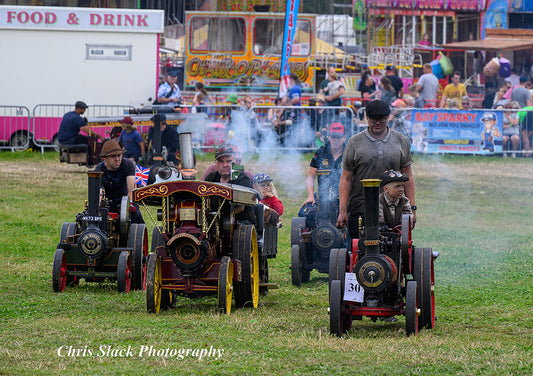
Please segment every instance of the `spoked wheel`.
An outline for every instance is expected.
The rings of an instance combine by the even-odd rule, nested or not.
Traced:
[[[233,291],[233,275],[234,271],[233,264],[228,256],[224,256],[221,260],[218,279],[218,308],[221,313],[230,314],[231,310],[232,299]]]
[[[291,220],[291,246],[298,245],[299,245],[301,237],[301,229],[305,227],[305,225],[306,219],[302,217],[293,217]]]
[[[405,274],[412,274],[410,268],[412,264],[412,253],[409,252],[412,242],[412,226],[410,216],[407,214],[402,214],[402,230],[400,239],[401,247],[401,251],[403,267]]]
[[[147,261],[146,272],[146,289],[147,309],[148,313],[159,313],[161,306],[161,258],[156,254],[150,254]]]
[[[119,256],[117,271],[117,288],[118,292],[129,292],[131,288],[132,280],[131,260],[130,255],[128,251],[122,251]]]
[[[135,290],[144,290],[146,281],[145,275],[146,271],[146,258],[148,254],[148,238],[146,226],[145,224],[139,224],[135,223],[130,226],[128,241],[128,248],[132,249],[132,269],[133,273],[132,280],[132,288]]]
[[[340,337],[344,333],[349,329],[346,325],[349,320],[345,317],[346,315],[342,310],[343,306],[342,289],[340,280],[335,280],[331,282],[329,291],[330,325],[330,333]]]
[[[291,245],[291,270],[292,284],[295,286],[300,287],[302,282],[302,265],[300,261],[300,245]]]
[[[417,281],[407,281],[406,294],[405,314],[406,324],[406,333],[408,337],[412,334],[417,335],[419,326],[418,314],[417,289]]]
[[[234,284],[235,298],[236,307],[242,307],[246,304],[251,302],[253,307],[257,308],[258,304],[259,290],[259,260],[256,231],[253,225],[240,225],[235,231],[233,245],[233,256],[241,261],[242,273],[242,281]]]
[[[414,267],[413,276],[418,285],[418,300],[421,311],[421,316],[419,322],[419,329],[424,328],[433,329],[435,322],[435,312],[434,279],[433,256],[431,248],[416,248],[414,258]]]
[[[330,250],[329,271],[329,286],[331,287],[332,281],[337,280],[341,280],[341,286],[343,292],[344,290],[345,274],[346,270],[348,250],[344,248],[340,249],[335,248]]]
[[[63,249],[57,249],[54,255],[53,267],[52,274],[53,290],[56,292],[64,292],[67,282],[67,268],[66,257],[65,253]]]

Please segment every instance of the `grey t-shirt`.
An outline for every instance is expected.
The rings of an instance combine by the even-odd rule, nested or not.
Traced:
[[[439,83],[437,78],[434,74],[430,73],[426,73],[421,76],[417,84],[423,88],[420,91],[420,98],[426,101],[433,101],[436,99],[437,93],[439,89]],[[430,104],[435,105],[435,102]]]
[[[520,105],[522,108],[527,106],[527,101],[531,99],[531,95],[529,91],[529,90],[522,86],[518,86],[513,89],[511,93],[511,100],[513,101],[517,101]]]
[[[388,134],[382,139],[376,139],[366,130],[350,138],[345,149],[342,160],[342,167],[347,170],[353,173],[350,196],[348,202],[348,212],[364,212],[364,207],[362,179],[379,179],[386,170],[392,169],[399,171],[412,164],[412,160],[409,141],[405,136],[398,132],[389,129]]]

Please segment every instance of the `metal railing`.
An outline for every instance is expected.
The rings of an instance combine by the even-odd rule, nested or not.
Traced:
[[[32,142],[32,138],[30,130],[30,123],[31,119],[30,114],[30,110],[24,106],[0,106],[0,149],[9,149],[13,151],[18,150],[24,150],[28,148]]]

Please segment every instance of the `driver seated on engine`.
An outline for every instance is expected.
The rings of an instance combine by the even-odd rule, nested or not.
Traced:
[[[124,150],[116,139],[105,141],[100,155],[104,160],[94,167],[94,171],[99,171],[103,172],[101,179],[101,186],[105,193],[105,197],[108,203],[110,212],[116,213],[120,213],[120,208],[123,196],[128,196],[131,202],[133,189],[135,184],[135,163],[128,159],[123,158]],[[129,208],[131,216],[131,223],[144,223],[144,221],[137,204],[131,203]]]
[[[379,203],[379,223],[387,225],[390,228],[394,228],[402,224],[402,214],[409,214],[412,222],[412,218],[413,214],[409,199],[405,195],[405,182],[409,180],[407,176],[401,172],[390,169],[383,173],[381,179],[381,185],[384,191],[380,194]]]
[[[244,172],[241,172],[236,179],[232,179],[232,164],[234,163],[236,154],[233,148],[227,145],[223,145],[215,152],[216,170],[206,176],[204,181],[211,182],[216,182],[234,184],[252,188],[252,182],[248,175]],[[256,218],[252,205],[235,205],[235,218],[242,224],[256,225]]]

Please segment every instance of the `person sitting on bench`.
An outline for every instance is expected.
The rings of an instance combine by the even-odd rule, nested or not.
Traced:
[[[79,133],[82,131],[87,134],[91,132],[90,128],[82,117],[88,107],[83,101],[77,101],[75,104],[75,110],[68,112],[63,116],[58,133],[58,141],[60,145],[81,145],[79,144],[88,145],[88,137]],[[106,138],[96,133],[94,135],[103,141]]]

